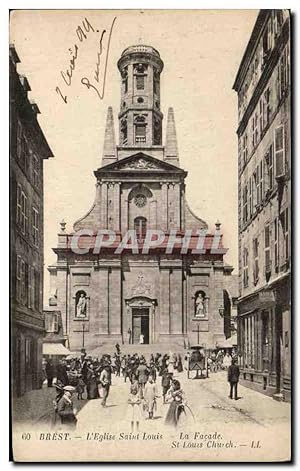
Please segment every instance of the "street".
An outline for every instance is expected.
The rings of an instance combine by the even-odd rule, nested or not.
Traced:
[[[125,383],[123,378],[113,376],[113,381],[106,408],[101,407],[101,399],[78,401],[74,396],[74,406],[79,409],[77,417],[78,421],[76,430],[72,433],[72,453],[82,453],[89,449],[86,459],[101,459],[107,459],[118,451],[125,460],[124,445],[127,454],[130,450],[132,460],[144,449],[146,454],[151,450],[150,460],[165,456],[165,452],[171,453],[174,460],[179,452],[181,456],[189,456],[192,448],[194,453],[201,452],[201,460],[217,460],[219,455],[224,459],[231,459],[239,453],[240,459],[249,459],[258,460],[275,453],[277,459],[285,459],[289,454],[290,432],[290,404],[276,401],[255,391],[239,385],[237,402],[228,398],[229,389],[225,372],[214,373],[207,379],[187,379],[186,371],[176,375],[184,390],[189,408],[177,430],[169,429],[163,424],[169,405],[162,404],[160,380],[158,376],[159,397],[153,420],[146,419],[141,422],[139,434],[130,434],[130,424],[126,417],[129,382]],[[35,398],[32,404],[31,419],[35,426],[20,424],[15,430],[38,430],[54,432],[50,426],[51,402],[56,389],[44,387]],[[61,449],[62,443],[52,441],[48,443],[41,441],[39,445],[41,452],[46,453],[55,445],[57,450]],[[95,447],[95,443],[105,448]],[[29,412],[27,402],[27,420]],[[19,409],[24,411],[24,404]],[[105,457],[101,454],[105,449]],[[41,402],[47,405],[46,409]]]

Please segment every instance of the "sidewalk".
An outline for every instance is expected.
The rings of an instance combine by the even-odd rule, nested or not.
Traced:
[[[54,411],[53,400],[55,400],[57,392],[55,387],[48,388],[46,381],[41,389],[31,391],[26,393],[22,396],[17,398],[13,398],[12,403],[12,418],[14,422],[19,424],[29,423],[33,424],[42,423],[50,424]],[[75,408],[79,411],[84,407],[87,402],[87,399],[81,400],[77,400],[77,394],[73,394],[73,403]],[[84,397],[86,397],[85,393]]]
[[[42,389],[34,390],[26,393],[22,396],[17,398],[13,398],[12,403],[12,416],[13,420],[19,423],[23,423],[28,422],[34,423],[41,420],[45,417],[45,420],[49,419],[53,411],[53,401],[56,396],[56,389],[53,387],[49,388],[44,383]]]

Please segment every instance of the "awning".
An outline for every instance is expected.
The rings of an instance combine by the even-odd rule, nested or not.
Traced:
[[[56,355],[65,356],[70,354],[70,352],[63,344],[59,343],[49,343],[45,342],[44,344],[43,342],[43,355]]]
[[[217,342],[217,347],[215,348],[221,349],[232,348],[234,344],[235,346],[238,338],[235,336],[233,336],[229,338],[228,339]]]

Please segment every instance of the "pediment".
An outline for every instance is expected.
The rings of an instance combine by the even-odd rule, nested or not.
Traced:
[[[122,171],[127,172],[145,172],[143,171],[152,172],[168,172],[180,174],[185,174],[184,170],[166,162],[141,152],[135,154],[117,161],[109,164],[98,169],[97,173],[102,172],[118,172]]]

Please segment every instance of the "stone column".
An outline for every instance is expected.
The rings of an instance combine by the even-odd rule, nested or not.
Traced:
[[[158,201],[154,200],[150,202],[150,221],[149,228],[152,229],[156,229],[157,227],[157,202]]]
[[[182,332],[183,317],[182,294],[182,273],[181,269],[173,268],[170,274],[170,300],[171,304],[170,309],[170,332],[173,334],[181,334]]]
[[[185,226],[185,184],[183,183],[181,184],[180,185],[180,192],[181,210],[180,209],[181,213],[180,219],[181,217],[180,226],[181,224],[181,229],[184,230]]]
[[[174,188],[174,183],[169,183],[168,186],[168,196],[167,201],[168,215],[167,219],[168,223],[168,229],[176,229],[175,218],[175,207]]]
[[[115,198],[114,189],[115,185],[112,181],[108,183],[107,202],[107,220],[108,218],[107,225],[108,229],[113,230],[115,227]]]
[[[98,304],[97,308],[99,313],[99,334],[109,334],[108,303],[108,267],[101,267],[101,265],[98,269]]]
[[[174,222],[176,229],[179,230],[181,229],[181,192],[180,185],[179,183],[175,183],[174,190],[174,209],[175,213]]]
[[[160,300],[159,304],[160,316],[160,332],[162,335],[170,333],[170,275],[168,267],[160,270]]]
[[[111,267],[108,279],[109,284],[108,288],[109,294],[109,333],[115,335],[121,335],[121,301],[122,303],[121,294],[121,272],[120,267]]]
[[[167,183],[162,183],[161,186],[161,200],[160,223],[161,229],[167,231],[168,229],[168,190]]]
[[[120,231],[120,190],[121,182],[116,182],[114,188],[114,227],[116,231]]]
[[[121,197],[121,230],[123,234],[128,230],[128,209],[129,204],[128,199],[128,189],[125,189]]]
[[[107,183],[102,182],[102,188],[101,195],[102,193],[101,206],[101,220],[103,229],[107,229],[107,202],[108,190]]]

